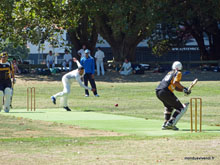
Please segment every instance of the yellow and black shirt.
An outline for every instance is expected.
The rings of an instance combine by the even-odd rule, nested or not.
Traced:
[[[176,70],[171,70],[173,71],[168,72],[166,76],[163,79],[156,89],[156,90],[167,89],[171,91],[172,93],[175,90],[176,86],[175,87],[174,82],[180,82],[181,78],[182,78],[182,74],[181,72]]]
[[[12,65],[8,62],[4,63],[0,63],[0,82],[10,81],[13,75],[13,70]]]

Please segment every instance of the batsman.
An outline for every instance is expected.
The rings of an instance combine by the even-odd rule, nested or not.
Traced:
[[[174,90],[181,92],[183,92],[187,95],[191,94],[191,90],[189,90],[180,83],[182,76],[181,70],[183,69],[181,62],[177,61],[175,61],[172,65],[172,70],[166,74],[166,75],[159,84],[156,89],[156,95],[161,102],[163,103],[164,107],[164,115],[165,121],[162,127],[162,130],[179,130],[176,126],[177,123],[186,111],[188,107],[189,103],[182,104],[179,100],[174,94]]]
[[[12,92],[12,86],[11,77],[13,80],[13,84],[15,81],[14,73],[12,65],[8,62],[8,56],[7,52],[4,52],[0,54],[0,111],[4,108],[4,110],[7,114],[9,112],[10,108]],[[4,104],[4,107],[3,106]]]

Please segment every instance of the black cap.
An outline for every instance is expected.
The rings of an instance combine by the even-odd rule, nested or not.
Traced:
[[[6,52],[2,52],[0,55],[0,57],[8,57],[8,53]]]
[[[79,70],[83,70],[85,68],[83,66],[79,66],[78,68]]]

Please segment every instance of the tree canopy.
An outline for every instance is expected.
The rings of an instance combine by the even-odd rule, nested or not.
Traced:
[[[183,36],[187,36],[191,35],[196,41],[200,49],[201,59],[205,60],[212,59],[220,59],[220,7],[219,9],[220,4],[220,0],[183,0],[179,1],[167,0],[165,1],[158,1],[158,5],[155,5],[154,8],[158,13],[161,22],[171,25],[171,24],[179,30]],[[205,46],[205,37],[208,39],[209,47]],[[181,26],[183,27],[182,29],[178,28]]]
[[[54,44],[58,44],[57,39],[57,34],[62,33],[64,29],[68,32],[71,46],[76,50],[80,49],[83,44],[93,51],[95,47],[97,40],[99,34],[109,43],[112,49],[114,60],[121,61],[125,58],[135,61],[135,51],[136,47],[142,40],[147,38],[155,49],[156,54],[165,52],[173,46],[183,43],[187,36],[192,36],[197,41],[200,51],[202,59],[220,59],[220,29],[219,25],[220,19],[220,0],[182,0],[178,1],[170,0],[141,0],[114,0],[112,1],[102,0],[13,0],[1,0],[0,7],[0,41],[8,40],[16,45],[25,44],[29,41],[34,44],[42,44],[46,40]],[[210,47],[208,49],[204,43],[205,35],[208,39]],[[162,28],[158,30],[156,25],[160,24]]]
[[[90,1],[95,19],[95,23],[97,30],[106,41],[110,44],[112,49],[113,55],[116,61],[121,61],[125,59],[123,58],[127,58],[130,60],[135,60],[135,49],[138,44],[150,34],[153,26],[153,22],[150,22],[151,14],[151,10],[149,10],[149,1],[145,0],[141,1],[137,0],[132,1],[128,0],[103,1],[92,0]]]

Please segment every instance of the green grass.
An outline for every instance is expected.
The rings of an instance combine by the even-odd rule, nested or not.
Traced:
[[[117,114],[128,116],[138,117],[142,118],[155,119],[163,120],[163,111],[164,111],[162,103],[156,98],[155,93],[155,89],[158,83],[158,82],[130,83],[109,83],[97,82],[98,91],[101,97],[95,98],[91,93],[89,98],[84,98],[84,90],[77,85],[79,84],[73,83],[71,90],[71,93],[69,97],[69,107],[74,110],[81,111],[91,111],[104,113]],[[220,115],[219,111],[220,103],[220,85],[218,81],[204,81],[200,82],[194,87],[191,95],[187,97],[181,93],[175,92],[181,102],[189,102],[190,97],[198,97],[202,98],[203,104],[203,123],[206,124],[220,125]],[[56,107],[51,103],[50,96],[62,90],[62,86],[61,82],[54,82],[44,83],[42,82],[37,84],[28,84],[24,86],[15,86],[15,94],[13,100],[13,107],[16,109],[22,109],[26,108],[26,86],[32,86],[36,87],[36,93],[37,109],[59,108],[59,98]],[[189,116],[189,110],[180,121],[188,122],[190,117]],[[184,86],[188,86],[191,82],[183,82]],[[120,105],[117,107],[113,106],[116,104]]]
[[[51,82],[47,83],[38,81],[40,82],[31,84],[29,83],[25,86],[15,87],[15,94],[13,100],[13,107],[16,109],[24,109],[26,107],[26,86],[32,86],[36,87],[36,100],[37,110],[35,114],[27,113],[15,113],[11,110],[11,115],[21,116],[37,120],[41,120],[66,123],[67,124],[80,125],[81,127],[85,127],[127,133],[142,135],[160,135],[158,136],[178,134],[168,131],[165,132],[160,130],[163,120],[163,113],[164,109],[162,104],[155,95],[155,89],[159,82],[126,83],[117,83],[97,82],[98,92],[101,97],[97,98],[90,93],[90,97],[86,98],[84,96],[84,90],[76,83],[72,83],[71,93],[69,97],[69,107],[76,112],[89,112],[76,115],[77,117],[66,115],[65,110],[60,109],[58,110],[53,108],[59,108],[59,98],[57,101],[57,105],[53,105],[50,99],[50,96],[62,90],[62,86],[61,82]],[[218,110],[220,106],[220,85],[218,81],[199,81],[197,85],[193,89],[191,96],[184,96],[183,93],[175,92],[181,102],[189,102],[190,98],[194,97],[198,97],[202,98],[203,104],[203,130],[212,130],[209,126],[216,126],[211,128],[218,131],[220,128],[220,113]],[[178,125],[181,130],[189,130],[190,126],[190,111],[188,111],[181,119]],[[97,114],[101,118],[106,118],[99,113],[135,117],[137,118],[129,118],[121,120],[117,120],[118,116],[112,116],[112,119],[107,119],[105,120],[95,119]],[[183,82],[183,86],[189,86],[190,82]],[[57,119],[57,117],[63,116],[63,119]],[[209,133],[211,138],[215,133]],[[120,106],[115,107],[115,103]],[[48,114],[44,114],[43,112],[48,112]],[[124,128],[122,129],[118,126],[119,125]],[[97,113],[91,113],[93,112],[99,112]],[[130,129],[126,129],[127,126]]]
[[[35,112],[27,112],[23,109],[18,109],[13,112],[4,115],[10,115],[18,117],[27,118],[33,120],[40,120],[53,122],[79,126],[83,128],[95,129],[99,130],[112,131],[128,135],[151,136],[161,136],[159,137],[166,136],[186,136],[183,134],[190,134],[190,123],[182,122],[179,123],[180,130],[178,131],[166,130],[168,131],[161,130],[161,121],[153,119],[147,119],[132,117],[122,115],[118,115],[106,114],[94,112],[67,112],[62,109],[42,109]],[[203,135],[207,135],[205,136],[211,138],[218,136],[220,129],[220,127],[214,126],[203,125]]]
[[[71,93],[69,97],[69,107],[74,111],[69,113],[59,107],[59,98],[57,105],[53,105],[50,99],[50,96],[62,90],[62,86],[61,82],[42,82],[24,81],[15,85],[13,101],[13,108],[10,114],[0,113],[0,164],[60,164],[138,164],[219,164],[220,160],[219,156],[220,150],[220,136],[219,132],[220,128],[220,114],[219,110],[220,104],[220,85],[218,81],[200,81],[193,89],[192,94],[188,97],[183,96],[183,93],[176,93],[181,102],[188,102],[191,97],[201,97],[203,100],[203,126],[204,132],[200,133],[190,133],[189,129],[190,121],[189,110],[183,117],[178,124],[180,131],[162,131],[161,126],[163,122],[163,104],[156,98],[154,90],[159,82],[125,83],[117,83],[97,82],[98,92],[101,97],[97,98],[91,94],[89,98],[84,98],[84,90],[78,86],[75,82],[72,84]],[[84,137],[71,137],[63,131],[70,125],[79,125],[84,132],[88,128],[94,130],[98,129],[123,133],[123,136],[100,136],[96,135]],[[26,112],[26,87],[36,87],[37,112]],[[193,157],[214,157],[214,160],[185,160],[184,158],[189,156]],[[183,85],[187,86],[191,83],[182,81]],[[113,106],[117,103],[118,107]]]

